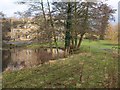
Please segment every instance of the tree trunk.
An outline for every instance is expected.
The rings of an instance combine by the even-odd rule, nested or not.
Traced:
[[[74,20],[75,18],[74,22],[75,34],[75,39],[74,37],[75,42],[75,46],[74,46],[76,50],[77,46],[77,29],[76,31],[77,27],[76,29],[77,21],[77,5],[76,0],[75,1],[74,5],[75,3],[75,11],[74,14],[75,16]]]
[[[52,17],[50,7],[49,1],[47,0],[49,13],[50,18],[51,26],[53,30],[52,31],[54,39],[54,42],[57,49],[57,53],[59,53],[58,48],[57,39],[56,38],[54,26]]]
[[[45,24],[45,29],[48,30],[48,26],[47,28],[48,24],[47,26],[47,21],[45,13],[43,4],[43,0],[41,0],[42,11],[43,13]],[[48,39],[49,39],[49,43],[51,54],[52,52],[52,44],[51,39],[51,35],[50,31],[47,31]]]
[[[76,33],[75,40],[75,48],[77,48],[77,43],[78,37],[77,39],[77,35]]]
[[[102,40],[106,39],[105,38],[105,33],[108,23],[108,21],[109,19],[107,14],[104,14],[106,15],[102,17],[101,26],[100,35],[99,39]]]
[[[79,49],[83,38],[84,34],[81,34],[80,39],[79,37],[79,42],[77,48]]]
[[[75,38],[71,37],[72,45],[73,48],[74,46],[74,39]]]
[[[68,2],[67,14],[66,27],[65,40],[65,50],[66,48],[69,53],[70,49],[70,40],[71,38],[70,31],[72,23],[71,20],[71,13],[72,9],[71,6],[71,2]]]
[[[100,40],[104,40],[104,34],[101,34],[99,38]]]
[[[86,7],[85,14],[84,25],[83,29],[84,27],[84,30],[81,35],[79,39],[79,42],[77,48],[79,49],[84,35],[85,34],[87,29],[88,29],[88,16],[89,4],[90,3],[86,2]]]
[[[105,24],[104,22],[101,26],[100,37],[99,38],[100,40],[104,40],[105,36],[105,30],[106,28],[104,24]]]

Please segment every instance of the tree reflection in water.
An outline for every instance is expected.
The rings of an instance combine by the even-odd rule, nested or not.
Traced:
[[[43,63],[50,61],[48,60],[53,60],[57,58],[63,58],[64,56],[64,51],[60,49],[59,50],[59,55],[58,57],[57,50],[55,49],[51,50],[53,51],[53,53],[49,52],[50,50],[46,48],[44,49],[45,48],[35,49],[24,49],[18,48],[14,48],[10,50],[3,50],[2,53],[3,53],[2,56],[2,63],[3,67],[2,69],[3,71],[7,71],[11,70],[9,71],[19,70],[24,68],[31,67],[42,64],[45,64]]]

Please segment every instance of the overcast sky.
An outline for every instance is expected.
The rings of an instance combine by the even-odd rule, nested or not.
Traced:
[[[7,17],[11,17],[14,16],[14,12],[19,11],[25,11],[27,7],[26,5],[20,5],[13,3],[20,0],[1,0],[0,3],[0,11],[1,11],[6,14]],[[113,7],[113,8],[118,9],[118,3],[120,0],[108,0],[107,3]],[[116,21],[117,23],[118,19],[118,10],[116,14],[115,13]]]

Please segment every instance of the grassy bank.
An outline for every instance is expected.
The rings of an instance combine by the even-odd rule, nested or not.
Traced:
[[[43,44],[39,43],[34,43],[29,45],[23,46],[26,48],[35,48],[33,49],[38,48],[45,47],[49,47],[49,43],[41,43]],[[64,42],[60,41],[62,42],[57,42],[58,46],[59,47],[64,48]],[[56,47],[53,41],[52,46],[52,47]]]
[[[112,44],[107,41],[93,41],[91,42],[87,40],[84,40],[81,47],[80,52],[79,54],[75,54],[68,57],[69,58],[60,59],[55,61],[51,61],[47,63],[40,66],[37,66],[33,68],[29,69],[24,69],[19,71],[11,72],[4,72],[3,75],[3,88],[17,88],[21,87],[26,88],[38,88],[42,87],[56,88],[62,88],[66,87],[73,88],[107,88],[112,87],[110,88],[117,87],[117,83],[118,77],[117,79],[118,67],[118,55],[116,49],[112,48],[114,47],[118,47],[116,45]],[[32,47],[34,46],[29,46]]]
[[[3,44],[2,48],[5,49],[18,48],[24,48],[33,49],[37,49],[43,47],[49,47],[49,43],[41,43],[37,42],[35,43],[36,42],[29,44],[25,43],[19,44],[7,44],[3,43],[2,46]],[[64,48],[64,42],[61,41],[61,42],[56,43],[58,44],[58,47]],[[54,43],[52,43],[52,47],[56,47]]]

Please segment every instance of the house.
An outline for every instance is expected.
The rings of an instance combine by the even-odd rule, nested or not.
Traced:
[[[10,35],[12,40],[17,41],[17,40],[20,41],[18,40],[25,41],[30,40],[34,38],[36,33],[32,33],[35,32],[38,28],[38,26],[34,24],[31,24],[32,19],[30,18],[25,19],[24,21],[21,19],[12,19],[12,22],[13,26],[12,24],[13,28],[12,26]]]

